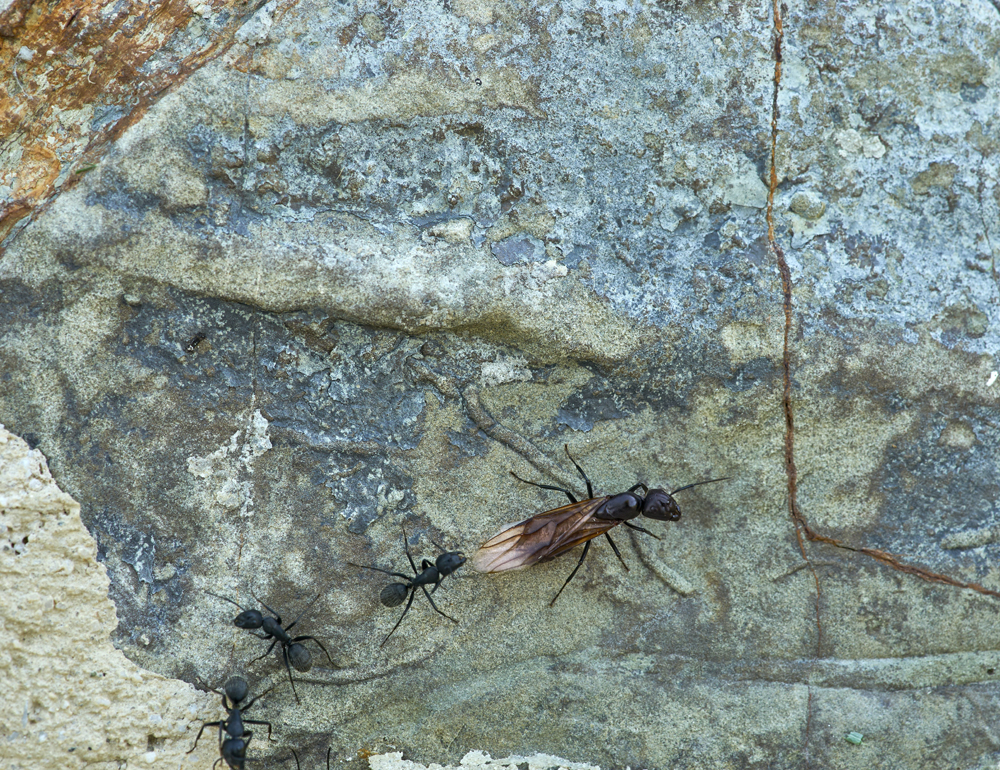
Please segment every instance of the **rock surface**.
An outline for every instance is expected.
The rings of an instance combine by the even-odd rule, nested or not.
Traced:
[[[81,180],[7,240],[0,270],[0,420],[48,457],[59,486],[79,501],[120,618],[113,642],[135,663],[162,676],[218,683],[236,669],[273,691],[259,708],[277,727],[276,743],[254,740],[254,756],[287,763],[294,747],[318,765],[330,745],[338,767],[400,750],[409,761],[454,765],[471,750],[617,767],[993,767],[1000,761],[997,632],[1000,444],[996,224],[1000,219],[1000,14],[992,4],[784,5],[777,74],[772,6],[591,3],[451,3],[263,5],[234,35],[229,48],[155,103]],[[386,579],[350,563],[406,571],[401,524],[417,559],[475,545],[509,522],[561,504],[560,494],[517,483],[507,474],[581,490],[564,443],[602,491],[732,477],[678,494],[680,523],[645,522],[660,541],[620,528],[614,534],[630,573],[601,540],[553,609],[547,605],[577,561],[573,554],[523,572],[488,577],[461,569],[434,598],[458,626],[435,614],[422,595],[386,646],[378,646],[399,615],[377,602]],[[230,624],[236,609],[207,592],[252,605],[251,591],[328,647],[334,659],[296,676],[302,704],[295,704],[279,657],[247,664],[268,647]]]
[[[114,605],[108,599],[108,582],[104,567],[97,562],[94,542],[80,520],[80,506],[57,487],[41,454],[0,426],[0,592],[4,596],[0,642],[2,667],[7,694],[0,706],[0,723],[4,724],[3,752],[4,768],[55,767],[116,767],[123,761],[139,767],[182,761],[195,738],[198,718],[217,719],[217,702],[182,682],[167,680],[130,662],[109,641],[116,624]],[[204,763],[216,750],[211,739],[203,741],[189,761]]]

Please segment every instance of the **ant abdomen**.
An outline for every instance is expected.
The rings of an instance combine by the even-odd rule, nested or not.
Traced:
[[[224,691],[228,698],[235,703],[245,700],[248,694],[249,689],[246,680],[240,676],[234,676],[225,683]]]
[[[403,603],[408,594],[408,588],[405,584],[399,583],[393,583],[386,586],[380,593],[380,600],[383,605],[387,607],[395,607]]]
[[[312,666],[311,653],[302,643],[293,643],[288,648],[288,658],[291,665],[299,672],[306,672],[310,670]]]

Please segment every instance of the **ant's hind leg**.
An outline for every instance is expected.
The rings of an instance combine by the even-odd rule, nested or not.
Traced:
[[[411,591],[404,611],[392,629],[380,645],[381,648],[389,639],[398,627],[409,610],[415,596],[415,591]]]
[[[293,643],[308,640],[310,640],[317,644],[325,654],[331,664],[332,665],[337,666],[333,662],[326,648],[319,640],[312,636],[299,636],[292,639]]]
[[[376,567],[356,564],[349,562],[345,562],[353,566],[383,573],[392,576],[398,577],[406,580],[410,580],[412,576],[406,575]]]
[[[585,544],[583,552],[578,563],[556,595],[550,603],[550,607],[554,605],[557,599],[558,599],[562,592],[573,578],[580,567],[583,563],[588,552],[592,540],[588,540]]]
[[[243,722],[245,724],[249,724],[266,725],[268,728],[268,740],[271,741],[271,723],[266,721],[258,720],[250,720],[244,719]],[[253,734],[251,733],[245,733],[246,734]]]
[[[208,727],[217,727],[222,728],[223,724],[222,722],[207,722],[202,724],[202,726],[197,736],[194,744],[191,750],[188,751],[187,754],[193,753],[196,749],[199,740],[202,735],[205,728]]]
[[[415,576],[420,574],[413,559],[408,547],[408,538],[404,527],[400,526],[403,532],[404,540],[404,549],[407,557],[414,571]]]
[[[287,671],[295,699],[297,703],[301,703],[294,684],[294,680],[289,662],[287,646],[283,645],[282,648],[282,655],[284,664]]]
[[[605,536],[622,565],[627,572],[630,571],[628,567],[620,553],[618,548],[611,538],[609,533],[605,533]]]
[[[522,478],[512,471],[509,473],[515,478],[523,483],[529,484],[539,488],[562,492],[570,499],[571,503],[574,503],[578,502],[576,498],[570,490],[550,485],[546,485],[530,481]]]

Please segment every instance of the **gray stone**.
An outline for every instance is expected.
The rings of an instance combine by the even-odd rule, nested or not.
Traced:
[[[793,194],[789,207],[791,211],[808,220],[817,220],[823,215],[826,209],[826,205],[818,196],[811,192],[807,191],[801,191]]]
[[[772,176],[773,21],[756,6],[452,3],[441,5],[266,4],[247,22],[227,55],[205,65],[126,132],[96,167],[8,240],[0,269],[0,420],[48,458],[58,486],[78,501],[119,618],[113,641],[137,665],[167,677],[218,682],[239,669],[270,694],[256,709],[282,729],[250,747],[257,762],[288,763],[291,747],[359,769],[389,753],[454,766],[471,751],[611,767],[994,767],[1000,759],[997,643],[1000,428],[996,419],[999,285],[996,276],[1000,16],[990,4],[786,8]],[[465,566],[433,596],[452,624],[419,597],[391,641],[378,646],[399,616],[377,600],[388,579],[351,563],[409,573],[400,526],[417,560],[457,547],[468,553],[507,523],[566,503],[565,495],[519,483],[508,474],[582,494],[583,484],[563,450],[565,444],[602,494],[645,483],[669,490],[711,478],[729,479],[679,492],[680,522],[640,521],[658,540],[620,526],[613,533],[628,573],[601,537],[554,607],[548,604],[575,565],[578,551],[521,572],[482,576]],[[230,625],[235,609],[208,591],[253,604],[251,590],[290,621],[318,594],[295,628],[323,640],[336,661],[297,676],[297,705],[278,657],[248,665],[267,645]],[[783,357],[787,338],[796,484],[786,462]],[[787,318],[774,243],[784,251],[791,291],[791,324]],[[791,491],[811,534],[788,513]],[[826,210],[793,204],[813,194]]]

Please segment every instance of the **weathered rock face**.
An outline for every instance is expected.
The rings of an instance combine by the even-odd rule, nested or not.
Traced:
[[[0,68],[10,76],[0,87],[0,135],[3,139],[0,167],[0,238],[8,238],[15,227],[26,224],[25,218],[60,193],[71,188],[82,175],[93,169],[109,143],[120,137],[166,89],[183,81],[186,75],[227,50],[252,9],[238,0],[149,0],[139,7],[113,0],[54,0],[43,7],[29,0],[8,0],[0,5]]]
[[[4,597],[1,664],[8,693],[0,707],[5,732],[3,754],[5,767],[115,767],[121,761],[173,764],[182,761],[196,735],[190,731],[200,713],[211,715],[217,702],[181,682],[167,680],[136,665],[110,644],[109,637],[115,626],[115,608],[107,598],[108,581],[103,567],[95,561],[95,544],[80,520],[80,506],[56,486],[40,452],[32,449],[0,425],[0,531],[4,540],[0,552],[0,588]],[[211,739],[201,742],[198,754],[187,759],[205,764],[217,750]]]
[[[285,760],[297,746],[316,759],[332,744],[339,762],[392,747],[419,761],[456,763],[471,748],[501,756],[549,753],[606,767],[748,767],[995,766],[997,759],[998,465],[1000,461],[997,264],[1000,14],[990,4],[786,8],[777,88],[771,7],[453,2],[440,7],[300,3],[281,14],[269,3],[241,28],[228,55],[202,67],[115,143],[102,163],[9,241],[0,269],[0,420],[47,455],[57,481],[76,499],[107,569],[120,620],[114,642],[139,665],[168,676],[220,683],[230,671],[247,670],[255,687],[278,686],[257,708],[277,726],[280,743],[254,742],[254,756]],[[679,493],[680,523],[643,522],[662,541],[615,529],[628,574],[602,539],[554,608],[547,605],[575,564],[575,554],[523,572],[488,577],[461,569],[434,598],[453,626],[419,597],[397,633],[379,648],[399,613],[377,603],[386,579],[349,563],[409,572],[401,543],[404,523],[417,560],[454,547],[470,551],[503,524],[561,504],[560,494],[517,483],[508,474],[582,491],[563,443],[604,493],[642,481],[671,488],[720,475],[731,479]],[[209,591],[252,605],[251,590],[290,621],[319,593],[294,630],[320,638],[340,668],[332,669],[316,648],[296,705],[279,658],[247,664],[267,646],[229,624],[236,610]],[[850,730],[867,734],[859,747],[843,740]]]

